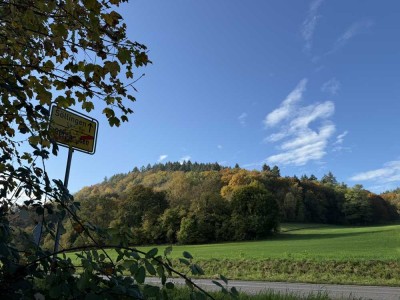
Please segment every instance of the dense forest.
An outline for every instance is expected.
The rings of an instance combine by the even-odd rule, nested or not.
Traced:
[[[261,171],[241,169],[237,164],[234,168],[220,166],[216,163],[208,164],[188,162],[181,163],[168,163],[136,168],[126,174],[117,174],[98,184],[83,188],[74,196],[81,206],[80,217],[90,224],[125,233],[131,240],[132,244],[189,243],[203,243],[260,239],[279,232],[279,222],[309,222],[335,224],[367,225],[393,221],[399,219],[400,205],[400,189],[378,195],[365,190],[360,184],[350,187],[338,182],[331,172],[318,179],[313,175],[297,177],[282,177],[277,166],[271,167],[264,165]],[[62,246],[75,246],[85,244],[85,238],[80,233],[79,227],[68,219],[65,224],[66,232],[62,237]]]
[[[164,243],[202,243],[263,238],[279,231],[279,222],[305,222],[364,225],[387,222],[398,219],[400,192],[396,191],[377,195],[366,190],[359,185],[349,187],[342,183],[338,183],[331,171],[319,180],[315,176],[289,177],[281,177],[279,167],[264,165],[261,171],[249,171],[241,168],[237,165],[233,168],[223,167],[216,163],[208,164],[187,162],[183,163],[175,162],[137,168],[126,174],[117,174],[99,184],[84,188],[75,195],[75,199],[81,203],[81,216],[86,220],[106,228],[115,228],[127,230],[131,235],[133,244]],[[79,236],[74,230],[68,230],[63,239],[63,244],[72,244],[81,243]]]

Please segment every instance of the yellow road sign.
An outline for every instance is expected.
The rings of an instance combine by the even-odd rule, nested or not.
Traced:
[[[53,106],[51,110],[50,121],[50,135],[56,142],[64,146],[69,147],[90,154],[94,154],[96,145],[98,126],[98,121],[82,114],[63,109],[56,106]]]

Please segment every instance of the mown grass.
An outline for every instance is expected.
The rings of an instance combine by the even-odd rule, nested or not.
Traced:
[[[282,224],[282,234],[261,241],[239,242],[200,245],[179,245],[173,246],[172,258],[179,258],[184,250],[191,253],[196,261],[204,270],[207,278],[219,274],[223,274],[232,279],[280,281],[377,285],[400,285],[400,225],[395,225],[360,227],[339,226],[308,224]],[[139,247],[140,250],[147,251],[154,247]],[[116,257],[115,251],[109,251],[111,257]],[[161,246],[158,250],[162,251],[165,246]]]
[[[248,260],[282,259],[299,260],[307,260],[324,261],[328,260],[343,261],[367,261],[372,260],[389,261],[400,261],[400,225],[395,225],[360,227],[306,224],[282,224],[281,234],[261,241],[238,242],[198,245],[173,245],[172,257],[179,257],[183,251],[189,251],[196,259],[203,260],[213,259]],[[139,247],[145,251],[153,247]],[[160,250],[164,249],[161,245]]]

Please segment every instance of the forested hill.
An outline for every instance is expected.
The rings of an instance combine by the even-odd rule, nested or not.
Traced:
[[[333,174],[329,173],[318,180],[315,176],[289,177],[281,177],[278,167],[263,166],[262,171],[249,171],[236,166],[235,168],[223,167],[216,163],[207,164],[186,162],[182,163],[169,163],[139,168],[135,168],[127,174],[117,174],[99,184],[84,188],[75,195],[75,199],[81,202],[81,215],[94,224],[108,228],[112,227],[125,228],[132,234],[136,243],[161,243],[165,242],[200,243],[230,240],[256,239],[264,237],[278,229],[280,221],[285,221],[364,225],[390,221],[398,219],[399,193],[389,193],[378,195],[365,190],[359,185],[351,187],[338,183]],[[68,236],[65,242],[74,243],[74,236]]]

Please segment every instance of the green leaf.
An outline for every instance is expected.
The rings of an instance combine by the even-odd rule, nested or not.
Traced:
[[[165,286],[166,286],[167,289],[174,289],[175,286],[174,285],[172,282],[167,282]]]
[[[154,267],[150,262],[146,260],[145,263],[146,268],[149,273],[154,276],[154,275],[158,274],[157,273]]]
[[[137,271],[134,276],[135,280],[139,283],[141,284],[144,283],[146,275],[146,271],[144,267],[142,265]]]
[[[239,292],[237,291],[236,287],[232,287],[230,290],[231,294],[236,298],[239,296]]]
[[[194,264],[190,266],[190,268],[192,272],[193,275],[204,275],[204,272],[201,267],[195,264]]]
[[[179,261],[184,264],[188,266],[190,265],[190,263],[187,259],[181,258],[179,258]]]
[[[117,127],[121,126],[120,125],[120,120],[116,117],[110,117],[109,119],[109,123],[112,128],[115,125]]]
[[[130,254],[132,257],[138,260],[141,258],[139,254],[135,251],[132,251]]]
[[[112,77],[116,77],[120,71],[120,65],[115,61],[106,61],[104,64],[104,68],[107,74],[109,72]]]
[[[29,143],[33,145],[38,145],[38,144],[40,141],[40,137],[38,136],[30,136],[28,139]]]
[[[132,275],[134,275],[138,272],[139,266],[137,262],[133,262],[130,264],[129,271],[130,271]]]
[[[157,256],[158,250],[157,248],[156,248],[154,248],[152,249],[146,253],[145,257],[148,258],[153,258],[156,254]]]
[[[186,251],[184,251],[183,254],[184,257],[188,259],[193,259],[192,255],[188,252]]]
[[[171,247],[173,246],[169,246],[165,248],[164,252],[164,256],[169,256],[167,255],[171,254],[173,248]]]
[[[220,276],[219,276],[222,281],[226,284],[228,284],[228,280],[225,276],[224,277],[221,273]]]
[[[84,109],[88,112],[89,112],[94,109],[94,104],[90,101],[86,101],[88,102],[83,102],[82,105],[82,109]]]
[[[160,292],[160,288],[156,286],[149,285],[145,285],[144,288],[144,294],[149,298],[153,298],[158,296]]]
[[[119,48],[117,55],[117,57],[122,64],[124,64],[130,60],[131,58],[131,51],[129,49],[123,48]]]
[[[212,284],[213,283],[218,286],[222,288],[223,288],[222,284],[215,280],[212,280]]]

